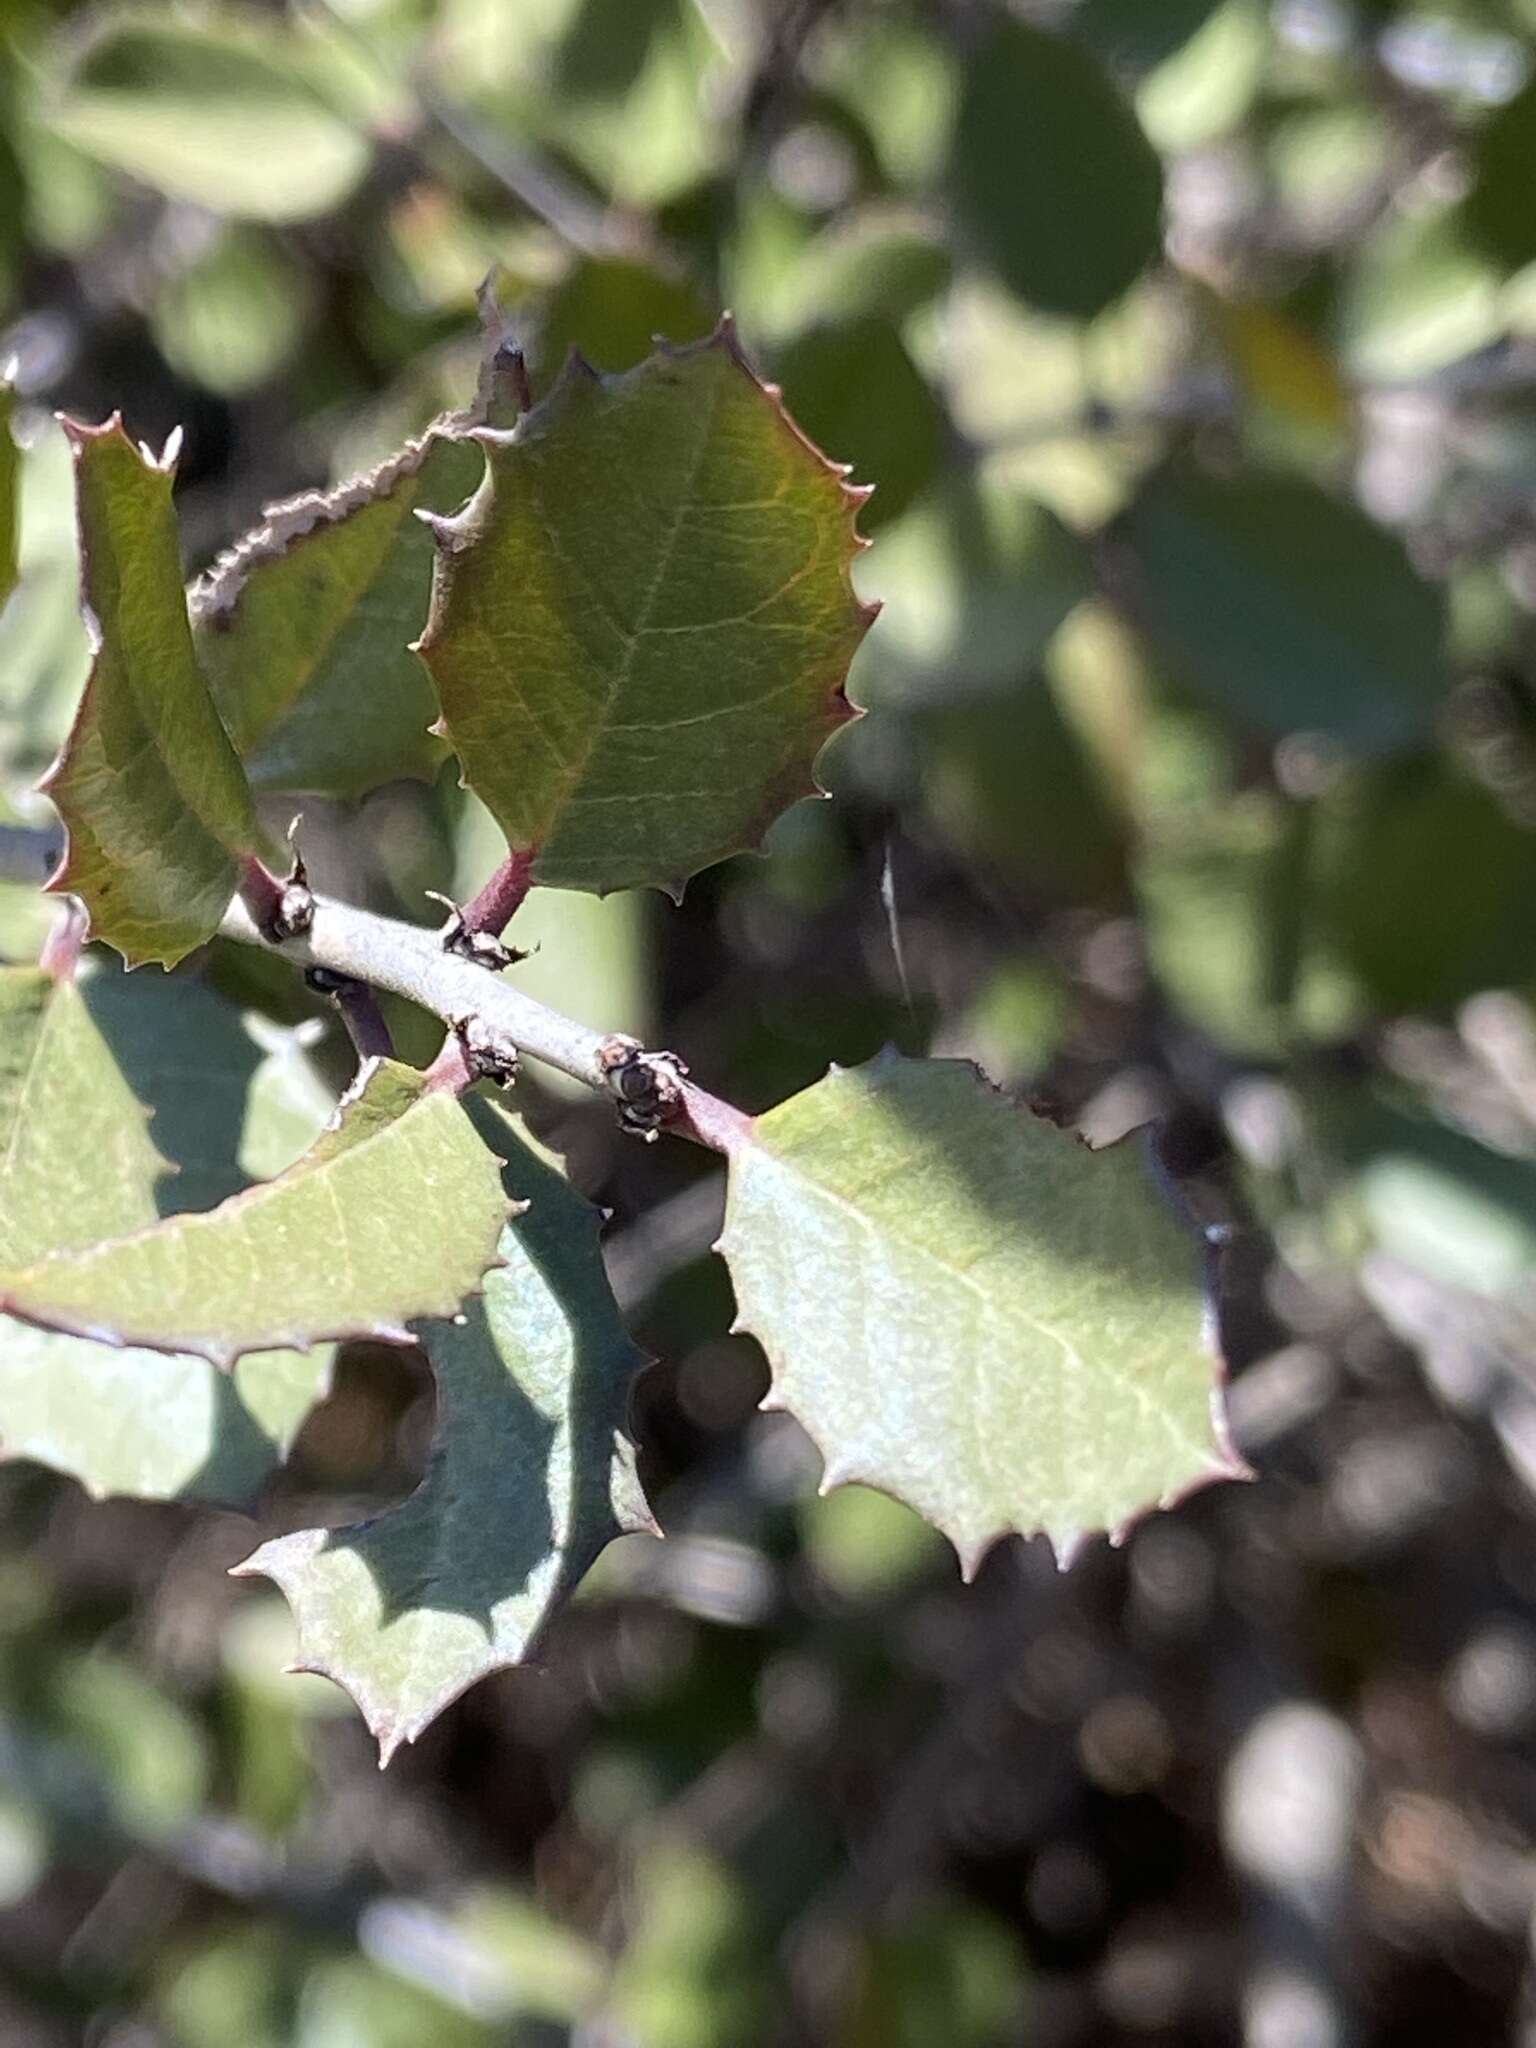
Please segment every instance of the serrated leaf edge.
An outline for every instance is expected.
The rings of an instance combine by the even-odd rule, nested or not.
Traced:
[[[627,370],[610,376],[596,370],[577,348],[571,348],[553,385],[512,429],[474,424],[464,434],[488,450],[511,445],[576,383],[590,381],[612,390],[644,374],[659,357],[681,362],[709,352],[723,352],[771,406],[780,426],[837,486],[849,515],[848,550],[842,564],[842,579],[851,610],[849,655],[829,692],[824,729],[813,742],[802,786],[781,795],[770,793],[762,820],[748,828],[752,838],[734,853],[763,853],[763,841],[773,822],[797,801],[829,795],[816,772],[822,751],[841,729],[865,715],[865,708],[849,697],[846,685],[857,650],[883,608],[882,601],[861,599],[852,580],[852,562],[873,543],[856,530],[855,515],[877,487],[847,483],[853,465],[834,461],[796,423],[784,403],[781,387],[759,377],[741,346],[733,315],[727,310],[709,335],[681,345],[654,335],[652,354]],[[422,657],[431,673],[431,652],[447,600],[455,555],[474,544],[483,513],[477,511],[485,483],[458,514],[448,517],[423,509],[416,514],[431,531],[438,557],[427,622],[412,650]],[[632,886],[652,886],[681,903],[690,874],[638,884],[605,884],[588,891],[601,898]],[[430,730],[453,747],[446,719],[440,716]],[[473,791],[473,784],[460,763],[460,788]],[[535,886],[537,846],[512,849],[535,857]]]
[[[250,1344],[226,1348],[208,1340],[191,1347],[184,1343],[156,1342],[141,1336],[127,1339],[102,1326],[74,1320],[62,1314],[30,1312],[0,1286],[0,1312],[39,1329],[74,1336],[118,1350],[132,1349],[203,1358],[220,1370],[229,1373],[240,1358],[254,1351],[288,1349],[307,1353],[320,1344],[367,1340],[405,1346],[417,1341],[407,1322],[450,1316],[467,1300],[483,1292],[484,1276],[504,1263],[493,1249],[509,1217],[521,1211],[507,1200],[496,1226],[493,1248],[481,1270],[481,1279],[461,1295],[425,1305],[399,1321],[376,1319],[361,1326],[339,1325],[308,1333],[273,1332]],[[306,1162],[301,1159],[285,1174],[242,1190],[207,1212],[195,1212],[195,1218],[221,1216],[272,1198]],[[102,1243],[121,1247],[166,1233],[168,1228],[189,1221],[185,1215],[162,1218],[140,1230]],[[325,1128],[336,1129],[343,1105],[360,1093],[367,1074],[362,1071]],[[400,1119],[358,1143],[359,1153],[391,1135]],[[28,1271],[44,1271],[49,1264],[67,1262],[71,1253],[33,1262]]]
[[[854,1459],[841,1456],[782,1393],[781,1380],[787,1368],[783,1350],[738,1313],[729,1324],[730,1334],[750,1334],[762,1349],[770,1371],[770,1387],[758,1404],[760,1412],[789,1414],[804,1431],[823,1462],[817,1493],[823,1497],[842,1485],[861,1484],[900,1502],[940,1532],[956,1553],[963,1582],[971,1584],[992,1547],[1011,1536],[1045,1536],[1061,1572],[1070,1569],[1092,1538],[1105,1535],[1111,1548],[1119,1548],[1149,1515],[1173,1509],[1209,1486],[1228,1481],[1247,1482],[1256,1476],[1233,1442],[1225,1400],[1228,1367],[1217,1337],[1214,1308],[1227,1233],[1199,1230],[1197,1239],[1205,1250],[1202,1339],[1214,1373],[1209,1402],[1212,1437],[1206,1469],[1111,1526],[1053,1530],[1041,1523],[1026,1528],[1007,1521],[972,1539],[956,1534],[883,1478],[861,1470]],[[975,1061],[951,1057],[945,1064],[968,1067],[990,1092],[1015,1108],[1021,1108]],[[734,1190],[728,1179],[725,1225],[710,1249],[730,1267],[729,1247]],[[1106,1152],[1152,1133],[1153,1124],[1133,1127],[1111,1145],[1094,1147],[1078,1132],[1069,1132],[1089,1153]],[[872,1072],[905,1059],[895,1046],[887,1044],[863,1068]],[[832,1061],[824,1079],[852,1070]],[[743,1140],[743,1150],[752,1144],[750,1135]]]

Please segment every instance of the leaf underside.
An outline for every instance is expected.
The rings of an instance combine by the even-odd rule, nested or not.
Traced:
[[[774,1374],[767,1405],[791,1411],[824,1452],[826,1486],[857,1480],[905,1500],[952,1539],[968,1576],[991,1543],[1005,1533],[1046,1531],[1065,1561],[1091,1531],[1120,1532],[1138,1514],[1242,1469],[1226,1441],[1214,1363],[1203,1351],[1198,1247],[1153,1187],[1139,1146],[1129,1140],[1099,1153],[1005,1100],[965,1062],[907,1060],[888,1054],[859,1069],[839,1071],[755,1121],[753,1136],[733,1154],[723,1250],[737,1293],[741,1323],[762,1341]]]
[[[248,1352],[357,1337],[405,1341],[404,1323],[416,1315],[454,1313],[490,1265],[507,1208],[494,1161],[456,1099],[426,1088],[421,1074],[388,1061],[374,1064],[360,1093],[345,1105],[339,1121],[290,1171],[226,1201],[208,1214],[170,1218],[130,1235],[0,1273],[0,1307],[40,1326],[106,1342],[196,1354],[224,1367]]]
[[[242,1360],[233,1377],[219,1374],[204,1358],[111,1347],[0,1316],[0,1447],[7,1458],[25,1457],[75,1477],[94,1497],[116,1494],[240,1504],[258,1489],[329,1382],[330,1349],[265,1351]],[[168,1180],[168,1166],[148,1136],[146,1117],[80,992],[33,969],[0,972],[0,1261],[7,1263],[68,1251],[152,1225],[168,1189],[181,1195],[197,1183],[189,1171]],[[190,998],[207,1011],[225,1008],[205,991],[135,979],[136,1004],[165,1026]]]
[[[509,433],[483,430],[487,477],[460,518],[437,525],[440,553],[429,625],[421,645],[466,782],[487,804],[515,851],[536,850],[535,883],[596,891],[651,884],[678,892],[689,874],[757,843],[779,811],[816,790],[811,764],[825,739],[852,714],[842,685],[871,613],[851,590],[857,494],[792,425],[773,392],[750,373],[725,325],[705,343],[657,352],[624,376],[601,378],[573,356],[552,392]]]
[[[293,1608],[298,1624],[300,1667],[325,1674],[352,1695],[377,1739],[385,1762],[477,1678],[520,1661],[554,1605],[571,1590],[611,1536],[650,1526],[625,1427],[630,1387],[642,1359],[619,1320],[598,1253],[598,1214],[524,1144],[512,1119],[482,1103],[474,1112],[495,1152],[506,1156],[505,1191],[523,1209],[507,1224],[499,1247],[504,1260],[460,1321],[422,1323],[417,1330],[434,1368],[438,1395],[437,1434],[425,1481],[404,1505],[369,1521],[333,1530],[305,1529],[264,1544],[239,1570],[275,1580]]]
[[[69,840],[65,863],[52,887],[81,896],[90,913],[92,930],[132,961],[174,963],[214,933],[235,889],[240,854],[255,849],[258,835],[248,786],[197,665],[183,590],[170,467],[133,447],[116,420],[99,430],[71,426],[82,559],[83,602],[95,649],[91,672],[62,754],[43,783],[64,818]]]
[[[354,797],[396,778],[432,779],[448,750],[429,730],[437,711],[430,680],[413,643],[427,614],[435,548],[416,511],[457,512],[483,478],[483,452],[463,435],[445,422],[383,467],[328,494],[312,493],[269,508],[262,525],[223,557],[189,592],[197,650],[217,705],[254,788]]]

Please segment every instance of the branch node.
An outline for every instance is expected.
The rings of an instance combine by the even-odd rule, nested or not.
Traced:
[[[683,1080],[689,1070],[677,1055],[667,1051],[647,1052],[638,1041],[621,1034],[612,1034],[598,1049],[597,1064],[605,1086],[617,1104],[619,1128],[651,1144],[663,1128],[683,1116],[685,1104]]]
[[[443,951],[465,959],[492,972],[500,972],[529,957],[529,950],[506,946],[492,931],[474,928],[467,920],[465,911],[440,892],[430,890],[425,892],[430,899],[444,905],[451,913],[440,934],[440,941]]]
[[[313,924],[316,900],[309,886],[305,862],[295,843],[300,819],[296,816],[288,828],[287,839],[291,854],[289,875],[280,879],[254,854],[246,855],[241,864],[241,893],[264,936],[275,945],[308,934]]]
[[[462,1050],[464,1061],[472,1078],[490,1080],[500,1087],[510,1086],[516,1079],[520,1068],[518,1048],[507,1033],[478,1014],[471,1013],[450,1018],[451,1028]]]

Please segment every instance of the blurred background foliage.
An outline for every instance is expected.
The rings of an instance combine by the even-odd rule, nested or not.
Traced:
[[[90,9],[10,0],[0,18],[0,357],[16,358],[26,456],[22,584],[0,621],[0,809],[25,817],[83,678],[66,452],[50,411],[111,412],[152,443],[186,425],[179,504],[193,572],[277,497],[376,461],[473,381],[476,288],[490,272],[545,388],[571,345],[613,370],[734,310],[747,348],[815,439],[873,483],[860,585],[887,604],[852,679],[870,714],[823,763],[832,794],[670,904],[537,893],[518,919],[525,985],[575,1015],[676,1047],[710,1086],[756,1108],[887,1042],[978,1058],[1000,1082],[1104,1138],[1157,1114],[1193,1190],[1239,1224],[1221,1306],[1237,1431],[1261,1481],[1204,1495],[1058,1579],[1036,1545],[1004,1547],[965,1591],[942,1543],[877,1494],[815,1495],[815,1460],[785,1418],[755,1415],[766,1374],[708,1254],[720,1197],[705,1160],[623,1144],[602,1114],[530,1079],[518,1092],[581,1186],[610,1207],[614,1285],[649,1350],[636,1421],[668,1542],[615,1545],[531,1667],[482,1684],[381,1778],[348,1702],[320,1681],[280,1676],[287,1627],[275,1598],[222,1575],[262,1534],[398,1500],[418,1478],[432,1423],[426,1374],[402,1353],[347,1351],[251,1520],[184,1500],[97,1503],[51,1472],[47,1413],[0,1475],[0,2038],[8,2048],[746,2048],[1110,2048],[1151,2041],[1291,2048],[1536,2039],[1536,147],[1536,4],[1526,0],[339,0]],[[481,882],[499,851],[486,817],[445,779],[306,807],[306,850],[322,884],[401,916]],[[194,972],[247,1014],[248,1060],[276,1074],[226,1170],[267,1171],[349,1063],[333,1021],[284,970],[213,947]],[[34,955],[47,912],[3,888],[0,954]],[[396,1006],[399,1042],[425,1056],[431,1026]]]

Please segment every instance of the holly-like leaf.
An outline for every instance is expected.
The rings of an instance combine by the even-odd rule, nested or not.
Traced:
[[[225,1374],[200,1357],[107,1345],[32,1327],[12,1317],[0,1317],[0,1450],[7,1459],[26,1458],[76,1478],[94,1499],[116,1495],[239,1506],[250,1500],[288,1451],[299,1428],[329,1385],[334,1347],[318,1346],[306,1354],[283,1348],[251,1353]]]
[[[155,1183],[170,1170],[149,1136],[147,1114],[131,1093],[75,986],[32,968],[0,969],[0,1267],[24,1266],[55,1251],[71,1251],[154,1224],[157,1214]]]
[[[102,429],[68,427],[74,449],[84,604],[94,644],[93,668],[60,758],[43,782],[66,823],[70,845],[55,887],[81,896],[90,911],[93,932],[135,962],[173,963],[214,933],[235,889],[240,855],[255,849],[258,836],[249,789],[196,661],[183,591],[172,489],[174,449],[159,462],[130,443],[116,418]]]
[[[7,1458],[26,1457],[76,1477],[89,1493],[240,1503],[252,1494],[280,1458],[328,1380],[332,1352],[267,1351],[244,1358],[233,1377],[221,1375],[203,1358],[107,1346],[0,1316],[0,1449]],[[72,1250],[154,1224],[166,1187],[182,1193],[187,1177],[173,1174],[149,1137],[145,1116],[79,990],[32,969],[0,972],[0,1259],[8,1263]],[[171,1002],[222,1008],[208,992],[178,984]],[[135,992],[164,1025],[168,1006],[135,977]]]
[[[1203,1354],[1198,1247],[1153,1186],[1140,1147],[1130,1140],[1100,1153],[1008,1102],[965,1062],[908,1060],[887,1054],[859,1069],[838,1071],[760,1118],[732,1156],[723,1251],[737,1292],[741,1323],[763,1342],[774,1376],[767,1404],[793,1413],[824,1453],[826,1486],[858,1480],[904,1499],[952,1539],[967,1575],[999,1535],[1044,1530],[1065,1562],[1088,1532],[1119,1532],[1138,1514],[1242,1469],[1226,1439],[1213,1360]]]
[[[704,866],[754,846],[779,811],[816,789],[811,765],[824,739],[851,715],[842,680],[872,613],[855,599],[850,580],[857,492],[796,430],[771,389],[756,381],[724,324],[706,343],[661,349],[626,375],[604,379],[573,357],[553,391],[510,432],[481,429],[488,474],[462,516],[437,526],[441,549],[429,628],[421,644],[466,781],[485,801],[515,851],[534,852],[535,883],[597,891],[648,884],[673,889]]]
[[[350,798],[398,777],[432,778],[447,750],[428,730],[437,712],[430,681],[413,643],[425,622],[432,582],[433,540],[415,512],[457,512],[482,479],[482,452],[444,424],[374,472],[326,494],[311,493],[268,509],[263,524],[218,561],[189,593],[198,653],[219,710],[253,786]]]
[[[105,1342],[196,1354],[224,1366],[247,1352],[362,1336],[405,1341],[404,1323],[414,1316],[452,1314],[490,1265],[507,1208],[495,1164],[457,1100],[426,1085],[423,1075],[392,1062],[377,1062],[332,1129],[287,1173],[231,1198],[207,1214],[171,1218],[131,1235],[0,1273],[0,1307],[40,1325]]]
[[[21,481],[21,457],[12,430],[15,407],[15,388],[0,375],[0,608],[5,605],[19,578],[19,521],[18,512]]]
[[[437,1434],[426,1478],[404,1506],[354,1526],[296,1531],[265,1544],[237,1570],[274,1579],[296,1612],[301,1668],[324,1673],[353,1696],[378,1741],[384,1762],[479,1677],[522,1660],[538,1630],[614,1535],[653,1526],[638,1485],[626,1424],[630,1386],[642,1359],[620,1322],[598,1251],[598,1214],[524,1144],[511,1120],[485,1105],[475,1106],[488,1140],[507,1160],[503,1183],[517,1210],[500,1239],[503,1260],[461,1318],[419,1327],[439,1388]]]

